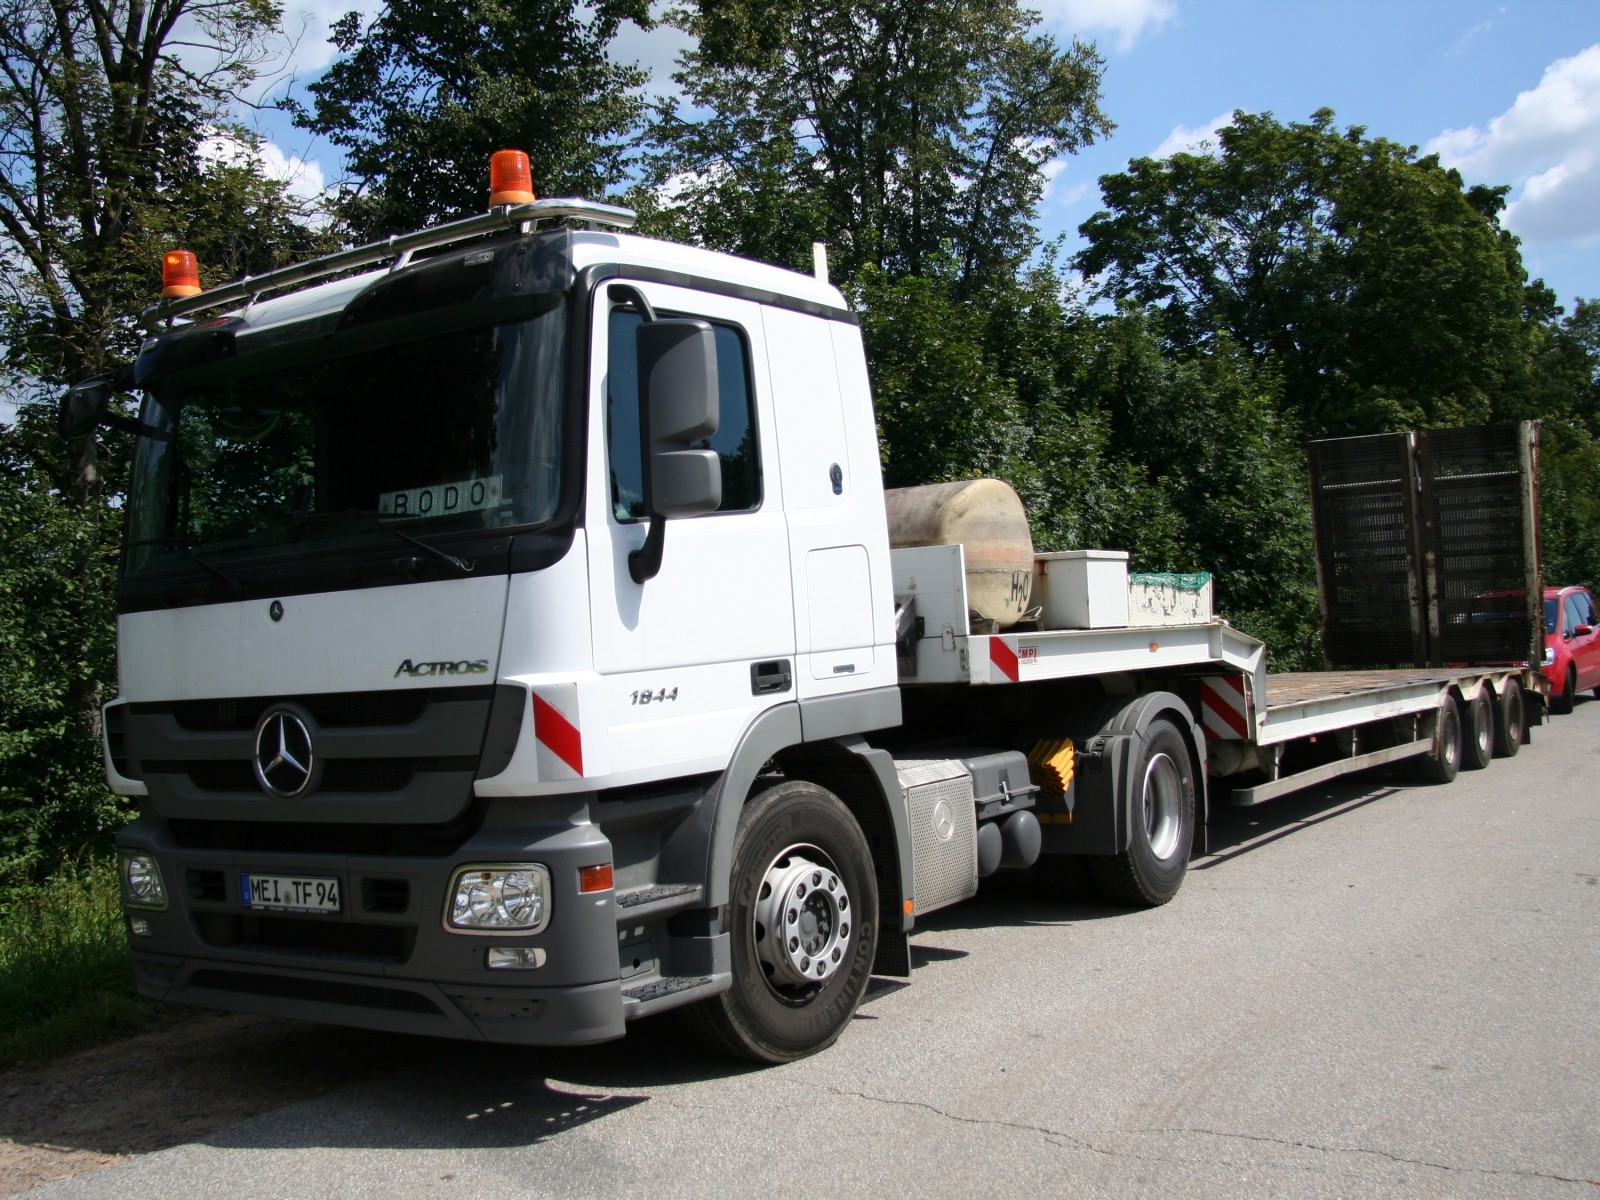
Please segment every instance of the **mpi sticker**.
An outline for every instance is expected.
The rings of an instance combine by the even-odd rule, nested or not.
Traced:
[[[489,477],[381,494],[378,499],[378,510],[381,515],[419,517],[440,516],[496,508],[501,504],[502,476]]]

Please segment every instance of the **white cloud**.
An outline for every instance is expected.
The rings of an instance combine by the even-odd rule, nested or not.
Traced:
[[[315,200],[323,196],[327,189],[323,168],[318,161],[306,161],[297,155],[286,152],[272,141],[262,141],[254,152],[258,166],[267,177],[284,182],[290,195],[303,200]],[[249,146],[228,134],[218,134],[202,141],[199,151],[201,158],[212,162],[239,163],[252,153]]]
[[[1508,226],[1532,244],[1600,239],[1600,47],[1599,43],[1574,56],[1551,63],[1536,89],[1522,92],[1508,110],[1489,121],[1486,128],[1448,129],[1425,147],[1473,180],[1495,183],[1511,182],[1517,190],[1504,218]]]
[[[1219,130],[1231,124],[1233,119],[1233,109],[1219,114],[1204,124],[1193,127],[1177,125],[1151,154],[1152,158],[1163,159],[1177,153],[1202,154],[1211,152],[1217,145],[1216,136]]]
[[[695,46],[695,39],[677,28],[659,23],[649,30],[644,30],[631,21],[623,21],[617,34],[605,51],[613,62],[638,65],[650,73],[650,81],[645,85],[647,94],[676,94],[677,88],[671,77],[677,66],[677,57],[680,52]],[[652,6],[652,15],[659,20],[667,6],[659,1]]]
[[[1176,0],[1047,0],[1040,7],[1045,20],[1069,34],[1092,34],[1106,30],[1116,35],[1118,50],[1128,50],[1144,31],[1156,32],[1177,14]]]

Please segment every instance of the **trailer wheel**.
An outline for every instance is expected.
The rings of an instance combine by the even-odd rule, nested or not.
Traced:
[[[1458,704],[1453,696],[1446,696],[1438,711],[1437,723],[1432,752],[1417,758],[1417,777],[1425,783],[1447,784],[1454,780],[1461,766],[1463,748],[1462,727]]]
[[[1141,754],[1130,782],[1135,790],[1131,799],[1129,849],[1119,855],[1090,858],[1090,871],[1102,895],[1115,902],[1146,907],[1162,906],[1176,895],[1184,879],[1194,830],[1195,790],[1192,765],[1185,739],[1175,726],[1162,718],[1148,725]]]
[[[1517,754],[1523,739],[1525,728],[1525,709],[1523,691],[1519,681],[1513,678],[1507,678],[1495,704],[1495,739],[1494,752],[1497,757],[1511,757]]]
[[[1488,686],[1484,685],[1473,700],[1468,702],[1466,718],[1464,722],[1462,768],[1472,770],[1486,769],[1494,755],[1496,730],[1492,694]]]
[[[703,1046],[715,1052],[764,1063],[790,1062],[831,1046],[849,1022],[867,989],[876,950],[878,901],[871,851],[854,817],[836,796],[811,782],[789,781],[770,789],[745,804],[735,838],[727,929],[731,936],[732,986],[728,991],[681,1009],[681,1021]]]
[[[1550,695],[1548,702],[1550,712],[1556,715],[1568,715],[1573,712],[1577,680],[1576,668],[1574,664],[1568,668],[1563,688],[1560,693]]]

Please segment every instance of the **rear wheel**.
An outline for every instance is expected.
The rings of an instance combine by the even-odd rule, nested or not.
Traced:
[[[866,990],[876,949],[878,900],[871,852],[854,817],[836,796],[815,784],[794,780],[771,789],[745,804],[735,839],[728,911],[733,981],[729,991],[681,1009],[684,1025],[707,1049],[763,1063],[789,1062],[830,1046],[849,1022]]]
[[[1549,707],[1551,712],[1557,715],[1567,715],[1573,712],[1575,695],[1577,688],[1577,678],[1575,666],[1569,666],[1561,693],[1549,696]]]
[[[1494,753],[1499,757],[1516,756],[1522,742],[1526,725],[1523,689],[1515,678],[1507,678],[1495,705],[1496,720]]]
[[[1436,727],[1432,752],[1417,759],[1417,776],[1425,782],[1443,784],[1452,782],[1460,769],[1462,757],[1462,724],[1457,703],[1453,696],[1447,696],[1437,712]]]
[[[1463,734],[1462,768],[1472,770],[1487,768],[1494,754],[1495,740],[1494,708],[1491,689],[1485,684],[1473,700],[1467,703]]]
[[[1151,908],[1168,902],[1178,891],[1184,879],[1193,836],[1195,813],[1195,788],[1187,744],[1174,724],[1159,718],[1148,725],[1133,781],[1135,790],[1131,807],[1129,849],[1119,855],[1092,857],[1089,867],[1098,889],[1110,901]]]

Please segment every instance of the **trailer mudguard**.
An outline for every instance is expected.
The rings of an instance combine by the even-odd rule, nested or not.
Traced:
[[[1205,853],[1209,805],[1202,734],[1185,702],[1173,693],[1155,692],[1103,697],[1069,713],[1062,724],[1077,746],[1077,766],[1073,788],[1075,800],[1070,824],[1049,823],[1043,827],[1045,854],[1118,854],[1128,849],[1133,800],[1131,778],[1133,757],[1150,723],[1159,717],[1173,722],[1184,735],[1191,754],[1195,783],[1195,852]]]

